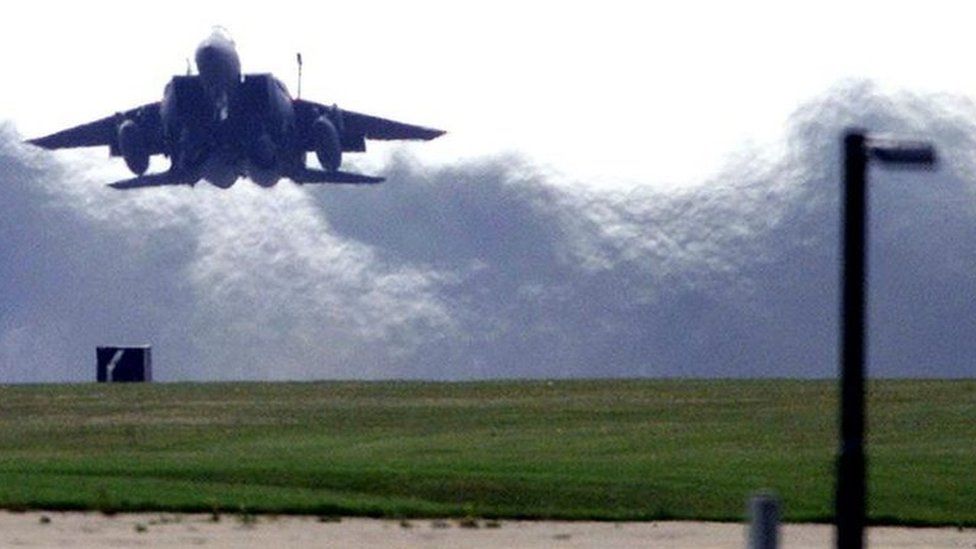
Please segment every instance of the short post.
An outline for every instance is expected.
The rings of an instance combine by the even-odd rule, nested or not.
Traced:
[[[750,523],[748,549],[774,549],[778,548],[779,506],[777,498],[771,494],[759,494],[752,497],[749,502],[749,509]]]

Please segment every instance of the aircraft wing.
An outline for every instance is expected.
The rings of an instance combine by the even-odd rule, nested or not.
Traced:
[[[341,114],[344,133],[351,133],[363,136],[368,139],[379,140],[431,140],[447,133],[441,130],[403,123],[378,117],[345,110],[341,110]]]
[[[119,155],[118,127],[125,120],[132,120],[138,124],[146,141],[149,154],[163,154],[162,125],[160,113],[160,102],[145,105],[91,122],[60,131],[43,137],[29,140],[28,143],[47,149],[54,149],[101,146],[108,146],[112,155]]]
[[[446,133],[445,131],[400,122],[328,106],[296,98],[293,103],[306,150],[311,150],[312,142],[308,130],[319,116],[326,115],[333,121],[340,132],[340,139],[343,151],[365,151],[365,140],[431,140]]]

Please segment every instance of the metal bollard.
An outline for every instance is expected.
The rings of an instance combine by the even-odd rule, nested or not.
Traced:
[[[768,494],[759,494],[752,497],[749,502],[749,508],[750,524],[748,545],[749,549],[776,549],[778,545],[779,503],[775,496]]]

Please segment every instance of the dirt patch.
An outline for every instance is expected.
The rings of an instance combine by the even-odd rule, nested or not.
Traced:
[[[452,520],[382,520],[355,518],[320,520],[316,517],[221,515],[217,521],[210,514],[121,514],[110,516],[94,513],[29,512],[25,513],[0,512],[0,547],[51,547],[98,548],[139,546],[236,548],[277,546],[282,547],[474,547],[567,548],[598,547],[741,548],[745,546],[746,529],[743,525],[694,522],[649,522],[637,523]],[[872,548],[976,548],[976,529],[879,527],[869,530],[869,543]],[[831,546],[833,531],[828,525],[785,525],[781,531],[782,546],[790,548],[822,548]]]

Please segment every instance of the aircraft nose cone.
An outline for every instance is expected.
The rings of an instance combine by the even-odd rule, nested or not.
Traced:
[[[215,61],[218,54],[216,48],[211,45],[205,45],[198,48],[195,57],[196,62],[199,68],[205,65],[210,65]]]
[[[209,40],[200,44],[195,53],[196,64],[202,81],[205,87],[209,89],[213,97],[223,92],[229,92],[240,80],[240,65],[232,45]]]

